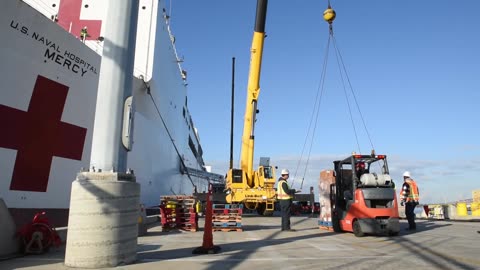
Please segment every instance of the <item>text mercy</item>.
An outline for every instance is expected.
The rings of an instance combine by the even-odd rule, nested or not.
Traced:
[[[59,65],[68,69],[77,74],[79,74],[83,77],[86,72],[90,71],[95,74],[97,74],[95,67],[91,66],[90,64],[86,62],[82,59],[67,51],[62,55],[54,50],[50,50],[47,48],[44,55],[47,59],[49,59],[53,61]]]

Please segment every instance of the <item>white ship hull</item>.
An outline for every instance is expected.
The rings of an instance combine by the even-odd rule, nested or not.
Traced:
[[[97,95],[98,79],[102,52],[101,36],[103,32],[102,21],[105,17],[107,8],[105,1],[60,0],[52,1],[29,1],[7,0],[0,12],[0,32],[2,36],[0,74],[2,84],[0,92],[0,117],[3,123],[2,134],[0,138],[0,196],[6,203],[18,224],[31,219],[36,211],[45,210],[56,226],[65,225],[68,212],[71,184],[80,170],[91,168],[90,160]],[[192,194],[195,185],[200,192],[206,189],[207,181],[182,173],[181,165],[203,171],[204,165],[199,138],[188,110],[186,84],[171,37],[167,20],[163,13],[163,1],[141,0],[136,49],[135,70],[133,75],[135,116],[133,134],[133,149],[128,154],[128,167],[133,170],[141,187],[141,200],[147,207],[157,205],[161,195],[174,194]],[[87,25],[89,36],[84,44],[74,34]],[[108,101],[98,100],[98,106]],[[56,23],[48,18],[57,19]]]

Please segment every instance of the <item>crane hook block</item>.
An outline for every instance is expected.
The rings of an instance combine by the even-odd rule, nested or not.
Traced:
[[[330,24],[333,22],[336,16],[336,13],[333,9],[329,7],[324,11],[323,16],[324,20]]]

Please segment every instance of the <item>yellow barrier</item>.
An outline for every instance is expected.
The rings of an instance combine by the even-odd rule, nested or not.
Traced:
[[[480,202],[472,202],[471,205],[471,210],[472,216],[480,216]]]
[[[459,203],[461,202],[457,203],[457,215],[460,216],[467,216],[468,214],[467,210],[467,206],[466,203],[463,202]]]

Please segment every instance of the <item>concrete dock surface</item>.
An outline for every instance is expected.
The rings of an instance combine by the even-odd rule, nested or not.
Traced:
[[[417,230],[413,232],[406,231],[407,225],[405,220],[401,221],[401,231],[399,236],[367,236],[359,238],[350,233],[336,233],[318,228],[318,219],[305,216],[295,216],[290,219],[295,232],[280,232],[280,216],[267,217],[243,216],[243,231],[213,232],[213,243],[221,248],[219,254],[193,255],[191,251],[203,245],[203,218],[199,222],[201,231],[193,232],[178,231],[162,232],[159,226],[149,228],[147,235],[138,238],[138,250],[136,263],[107,269],[173,269],[177,270],[208,269],[247,269],[251,270],[268,269],[377,269],[480,269],[480,222],[417,220]],[[64,263],[65,251],[64,247],[57,249],[53,249],[42,255],[31,255],[0,261],[0,269],[36,269],[40,270],[79,269],[66,267]]]

